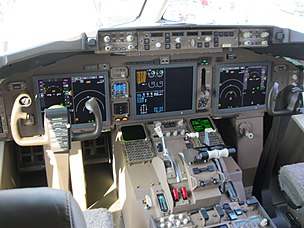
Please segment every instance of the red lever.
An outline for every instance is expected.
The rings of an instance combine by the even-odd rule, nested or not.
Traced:
[[[182,187],[181,189],[182,197],[184,200],[188,199],[188,193],[186,187]]]
[[[179,200],[179,196],[178,189],[177,188],[173,188],[172,191],[174,201],[178,201]]]

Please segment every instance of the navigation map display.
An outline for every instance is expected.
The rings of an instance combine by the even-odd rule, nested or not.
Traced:
[[[265,101],[267,85],[267,81],[270,75],[271,70],[270,63],[252,63],[248,64],[233,64],[217,65],[216,78],[216,94],[215,105],[214,105],[216,113],[235,111],[239,111],[261,109],[265,108]]]
[[[194,106],[195,98],[194,90],[196,82],[196,64],[184,64],[182,65],[177,65],[145,67],[134,67],[132,70],[133,80],[134,82],[132,91],[134,99],[133,106],[133,111],[136,117],[143,116],[153,116],[171,114],[182,114],[194,112],[195,104]]]
[[[102,113],[103,121],[105,123],[109,122],[109,114],[107,113],[109,109],[109,101],[105,98],[109,97],[109,92],[107,87],[108,83],[108,76],[107,72],[96,72],[92,73],[84,73],[64,75],[39,76],[34,78],[35,88],[37,96],[37,110],[41,113],[39,121],[42,127],[44,110],[54,105],[60,105],[66,107],[69,111],[71,119],[71,123],[75,126],[79,126],[83,127],[88,126],[92,126],[95,121],[94,115],[85,108],[86,101],[93,97],[96,98]]]

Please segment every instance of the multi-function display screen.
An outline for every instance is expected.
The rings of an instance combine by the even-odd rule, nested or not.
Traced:
[[[192,127],[195,132],[205,132],[203,131],[206,131],[204,130],[209,128],[214,129],[214,128],[211,122],[208,118],[199,118],[195,119],[191,119],[190,122]]]
[[[194,94],[194,90],[196,79],[196,67],[193,63],[188,65],[178,66],[173,65],[164,67],[165,66],[159,66],[140,68],[133,68],[134,80],[133,97],[134,95],[134,111],[135,116],[147,116],[160,115],[168,113],[173,114],[179,114],[188,113],[194,111],[194,104],[195,100]]]
[[[109,102],[106,97],[109,97],[109,92],[107,88],[108,82],[108,76],[106,72],[96,72],[92,73],[85,73],[65,75],[38,76],[33,79],[36,87],[37,101],[37,108],[41,115],[39,121],[42,127],[44,110],[54,105],[60,105],[66,107],[69,111],[72,124],[79,126],[84,126],[85,123],[88,126],[92,125],[95,121],[94,115],[87,110],[85,106],[86,101],[93,97],[96,98],[102,113],[103,121],[105,123],[109,121],[108,111]]]
[[[265,107],[265,101],[267,84],[267,80],[270,74],[271,69],[269,63],[257,63],[253,64],[248,64],[226,65],[217,65],[216,88],[215,111],[220,113],[221,112],[237,111],[248,110],[261,109]]]

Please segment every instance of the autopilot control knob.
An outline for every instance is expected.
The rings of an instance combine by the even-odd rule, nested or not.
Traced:
[[[176,37],[175,40],[176,43],[181,43],[181,37]]]
[[[205,42],[209,42],[213,39],[212,38],[208,36],[206,37],[205,38]]]

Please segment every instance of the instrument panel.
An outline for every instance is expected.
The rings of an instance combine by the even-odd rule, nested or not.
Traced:
[[[13,101],[16,96],[22,92],[28,93],[36,100],[27,110],[30,114],[30,119],[21,123],[20,131],[25,135],[30,135],[36,131],[41,133],[43,129],[43,120],[44,110],[53,105],[62,105],[69,109],[73,129],[84,129],[91,128],[94,124],[93,115],[84,108],[85,101],[91,97],[96,97],[102,112],[104,129],[108,130],[114,126],[158,119],[169,119],[181,115],[197,118],[202,114],[218,118],[229,116],[253,114],[263,115],[268,88],[272,80],[279,81],[281,85],[300,83],[301,71],[285,60],[268,55],[258,54],[248,48],[263,48],[275,43],[283,42],[279,38],[280,29],[272,27],[247,27],[231,28],[227,27],[211,28],[204,28],[194,27],[181,29],[171,28],[124,29],[102,30],[98,31],[96,38],[96,47],[90,46],[85,54],[81,53],[23,72],[18,72],[7,77],[1,85],[3,90],[4,103],[1,119],[9,121]],[[6,137],[9,130],[6,121],[2,121],[3,126],[1,130],[0,137]]]
[[[71,119],[72,127],[80,127],[82,128],[91,127],[95,121],[93,113],[90,113],[85,107],[85,102],[92,97],[95,97],[102,112],[103,123],[107,124],[110,122],[109,107],[109,103],[108,76],[108,72],[91,72],[89,73],[67,74],[58,75],[36,76],[33,78],[34,84],[35,94],[38,94],[36,100],[37,116],[40,128],[42,130],[43,117],[45,109],[49,108],[54,105],[60,105],[66,107],[69,111]]]

